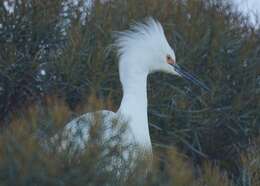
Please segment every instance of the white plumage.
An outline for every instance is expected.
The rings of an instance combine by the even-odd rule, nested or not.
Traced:
[[[123,97],[118,111],[115,113],[105,110],[97,112],[102,116],[105,127],[106,125],[109,129],[114,118],[120,118],[123,122],[127,122],[127,131],[124,137],[124,142],[136,144],[145,150],[152,152],[152,148],[148,125],[147,104],[147,75],[156,71],[161,71],[175,75],[183,76],[191,80],[200,85],[202,84],[185,72],[181,71],[180,67],[175,62],[175,53],[168,43],[165,36],[163,29],[160,23],[151,18],[142,23],[137,23],[131,26],[130,29],[122,32],[117,32],[116,36],[115,45],[118,51],[120,80],[123,88]],[[87,113],[73,120],[67,124],[64,131],[68,137],[63,143],[62,147],[66,148],[67,144],[72,141],[82,149],[84,149],[84,145],[88,138],[89,127],[95,114],[93,113]],[[105,133],[105,138],[108,138],[113,135],[113,131],[109,130]],[[80,130],[81,132],[80,138],[75,132]]]

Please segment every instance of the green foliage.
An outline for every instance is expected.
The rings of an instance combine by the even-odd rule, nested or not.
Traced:
[[[150,76],[148,85],[150,130],[154,147],[170,148],[175,145],[193,162],[196,172],[200,172],[198,167],[204,167],[205,160],[218,167],[211,169],[211,165],[206,165],[210,175],[223,170],[239,184],[250,185],[252,174],[241,160],[241,154],[245,153],[259,134],[260,129],[259,118],[260,106],[259,65],[260,51],[259,28],[250,25],[248,19],[232,8],[232,3],[223,0],[186,0],[167,0],[163,1],[155,0],[114,0],[103,3],[95,0],[91,9],[82,8],[84,1],[80,0],[77,5],[64,0],[48,0],[16,1],[14,13],[8,12],[5,8],[2,0],[0,5],[0,116],[2,125],[13,125],[11,121],[14,114],[18,113],[31,103],[36,103],[44,108],[44,97],[50,95],[57,95],[63,98],[73,111],[84,103],[88,105],[92,102],[83,98],[95,93],[99,100],[110,100],[109,107],[116,111],[115,105],[120,105],[121,87],[118,79],[117,62],[114,50],[110,45],[113,41],[112,35],[113,31],[126,29],[134,21],[139,21],[148,16],[152,16],[158,19],[164,26],[168,40],[176,52],[177,62],[204,81],[211,89],[211,93],[206,93],[178,78],[158,73]],[[217,180],[221,180],[227,184],[226,178],[220,179],[214,176]],[[49,128],[46,123],[40,127]],[[213,179],[203,184],[210,184]],[[46,74],[42,75],[42,69]]]
[[[5,7],[3,3],[8,1],[1,0],[0,7],[0,24],[1,22],[0,34],[0,85],[1,89],[0,94],[1,105],[0,103],[0,119],[7,119],[11,113],[22,107],[26,103],[40,99],[44,88],[47,81],[42,82],[41,78],[39,76],[39,72],[42,66],[46,65],[50,60],[53,51],[57,50],[60,42],[62,42],[59,22],[59,18],[62,6],[62,1],[48,1],[44,2],[39,0],[28,1],[24,0],[20,1],[15,1],[14,12],[10,13]],[[10,0],[9,5],[13,4]]]

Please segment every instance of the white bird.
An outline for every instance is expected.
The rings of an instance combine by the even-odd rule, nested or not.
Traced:
[[[104,110],[93,113],[87,113],[69,122],[65,127],[65,132],[69,137],[62,144],[62,148],[66,148],[69,142],[73,141],[79,149],[84,149],[86,141],[88,140],[90,126],[96,113],[102,116],[104,127],[111,128],[113,118],[120,118],[127,122],[127,131],[124,140],[128,143],[132,143],[137,145],[148,152],[152,152],[151,138],[150,138],[148,125],[147,102],[147,75],[156,71],[160,71],[186,78],[192,81],[206,90],[209,90],[204,84],[180,68],[176,63],[175,51],[169,45],[165,36],[164,31],[160,23],[152,18],[148,18],[145,22],[132,25],[128,31],[118,32],[114,43],[118,50],[119,62],[119,73],[123,91],[123,97],[119,108],[116,113],[110,111]],[[114,131],[109,129],[104,138],[108,138],[114,135]],[[80,130],[81,135],[76,134]]]

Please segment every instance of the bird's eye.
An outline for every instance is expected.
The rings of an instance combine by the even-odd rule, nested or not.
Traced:
[[[175,61],[175,59],[174,61],[170,55],[167,55],[166,58],[167,63],[172,65],[173,64],[177,63]]]

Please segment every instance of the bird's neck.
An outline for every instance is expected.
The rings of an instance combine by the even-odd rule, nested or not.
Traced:
[[[147,79],[148,73],[140,69],[128,68],[124,68],[122,67],[119,69],[120,73],[120,80],[122,84],[123,90],[123,96],[120,107],[118,111],[122,116],[127,118],[129,127],[133,134],[135,139],[136,143],[146,149],[151,149],[151,142],[150,138],[148,125],[147,106]]]

